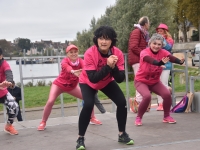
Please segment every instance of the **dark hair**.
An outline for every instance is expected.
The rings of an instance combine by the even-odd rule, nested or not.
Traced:
[[[0,55],[4,54],[3,53],[3,51],[0,47]]]
[[[149,18],[147,16],[143,16],[142,19],[141,17],[138,23],[142,26],[144,26],[146,23],[149,24]]]
[[[93,41],[96,46],[98,47],[98,44],[97,39],[101,37],[106,38],[104,39],[109,39],[107,38],[111,39],[112,42],[110,48],[111,48],[116,45],[117,39],[117,35],[113,28],[108,26],[100,26],[94,33]]]

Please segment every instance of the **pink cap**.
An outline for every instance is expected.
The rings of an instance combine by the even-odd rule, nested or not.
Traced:
[[[161,23],[156,29],[156,31],[159,29],[163,29],[168,31],[168,26],[165,24]]]
[[[68,53],[71,49],[75,49],[78,50],[78,48],[74,45],[73,44],[69,45],[66,49],[66,53]]]

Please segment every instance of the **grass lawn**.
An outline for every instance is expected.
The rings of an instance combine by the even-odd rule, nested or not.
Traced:
[[[45,105],[48,98],[49,93],[50,89],[50,86],[39,86],[35,87],[24,87],[25,104],[25,108],[42,107]],[[175,76],[175,92],[185,92],[185,84],[181,84],[180,81],[180,73],[176,73]],[[64,103],[72,103],[76,102],[76,98],[67,94],[63,94]],[[200,75],[199,69],[191,68],[188,69],[189,73],[189,76],[193,75],[194,76]],[[135,88],[133,85],[133,81],[130,81],[129,84],[129,88],[130,96],[134,96],[135,94]],[[122,83],[119,84],[119,85],[126,97],[126,83],[124,82]],[[200,90],[200,80],[196,80],[195,83],[195,90],[198,91]],[[98,95],[100,100],[104,100],[108,98],[100,91],[99,91]],[[58,97],[55,102],[55,104],[60,104],[60,98]],[[175,66],[175,69],[182,69],[185,67],[181,66]],[[2,111],[2,105],[0,105],[0,111]]]

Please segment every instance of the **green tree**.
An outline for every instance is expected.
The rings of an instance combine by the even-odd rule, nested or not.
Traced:
[[[82,31],[82,33],[78,32],[77,34],[77,38],[76,45],[77,45],[79,49],[79,53],[82,54],[92,45],[92,39],[93,35],[92,37],[92,32],[85,29],[85,30]]]
[[[179,33],[178,32],[177,24],[174,21],[174,19],[175,11],[177,7],[176,3],[177,4],[176,0],[149,0],[144,6],[141,10],[140,12],[140,16],[145,16],[145,15],[149,17],[150,23],[150,31],[149,29],[150,34],[152,34],[156,32],[156,27],[161,23],[165,23],[169,28],[169,30],[172,36],[175,34]],[[162,11],[161,9],[162,7]]]
[[[0,40],[0,48],[2,48],[3,52],[4,57],[5,56],[8,56],[12,53],[14,48],[12,47],[10,42],[9,42],[4,39],[2,40]]]
[[[43,52],[45,47],[45,44],[41,42],[42,43],[33,43],[32,45],[35,49],[36,47],[38,52]]]
[[[186,4],[187,6],[188,4],[187,8],[186,17],[187,17],[189,21],[191,21],[193,25],[197,28],[198,28],[199,34],[199,41],[200,39],[200,0],[183,0]]]
[[[19,38],[18,41],[18,45],[22,50],[22,52],[25,48],[26,53],[28,49],[29,51],[31,47],[30,39]]]

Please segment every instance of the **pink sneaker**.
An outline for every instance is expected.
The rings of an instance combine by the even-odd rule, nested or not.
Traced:
[[[46,122],[42,121],[38,127],[37,130],[40,131],[41,131],[45,130],[46,124]]]
[[[91,118],[90,120],[90,124],[97,125],[102,125],[102,122],[95,118]]]
[[[140,117],[136,117],[135,121],[135,125],[138,126],[142,126],[141,118]]]
[[[159,111],[163,111],[163,105],[164,104],[160,103],[156,110]]]
[[[176,123],[176,119],[175,121],[171,116],[167,116],[169,117],[166,117],[163,119],[163,123],[167,123],[174,124]]]

